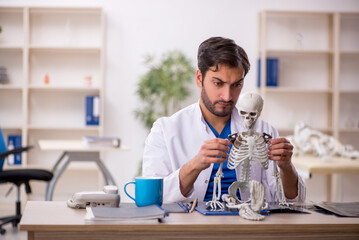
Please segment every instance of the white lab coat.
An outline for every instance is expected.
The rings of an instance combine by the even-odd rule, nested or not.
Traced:
[[[172,116],[159,118],[154,124],[149,135],[146,140],[143,158],[143,176],[158,176],[164,178],[164,202],[191,201],[197,197],[201,202],[204,199],[210,177],[212,172],[213,164],[208,168],[202,171],[195,182],[192,190],[187,196],[183,196],[180,191],[179,174],[180,168],[186,163],[197,155],[204,141],[210,139],[215,138],[215,136],[205,121],[199,106],[199,101],[179,111]],[[271,160],[267,171],[261,167],[260,163],[251,161],[251,178],[260,182],[264,185],[266,201],[272,202],[277,200],[275,179],[272,174],[273,172],[273,164]],[[259,117],[254,127],[256,132],[264,132],[270,135],[274,138],[278,138],[278,131]],[[246,131],[243,124],[237,109],[234,107],[231,117],[231,133],[241,132]],[[290,201],[305,201],[305,184],[299,176],[298,185],[298,196]],[[248,188],[244,193],[240,192],[242,200],[246,200],[251,196]],[[237,178],[240,179],[241,165],[235,169]]]

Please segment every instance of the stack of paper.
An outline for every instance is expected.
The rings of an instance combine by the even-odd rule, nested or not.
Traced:
[[[84,136],[83,139],[84,145],[90,147],[113,147],[117,148],[120,147],[120,139],[116,137],[112,137],[94,136]]]
[[[147,206],[143,207],[139,207],[122,204],[121,203],[119,208],[99,207],[86,207],[87,213],[84,220],[93,221],[101,221],[122,222],[158,222],[167,215],[166,211],[156,205]]]

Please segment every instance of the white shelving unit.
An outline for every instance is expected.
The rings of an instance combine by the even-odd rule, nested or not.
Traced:
[[[259,90],[263,97],[265,102],[263,117],[276,127],[283,136],[292,134],[294,125],[298,121],[307,121],[314,128],[337,137],[345,144],[350,144],[359,150],[359,144],[356,140],[359,136],[359,82],[356,78],[359,74],[359,13],[314,12],[265,11],[260,13],[259,24],[259,59],[275,58],[279,59],[279,78],[277,87],[266,87],[266,61],[261,61],[261,73]]]
[[[27,7],[0,8],[0,24],[2,28],[0,35],[0,66],[6,67],[9,83],[0,85],[0,124],[6,139],[9,134],[22,134],[22,145],[31,145],[35,147],[27,154],[23,154],[22,167],[41,166],[45,168],[51,168],[60,153],[53,152],[51,153],[41,152],[38,145],[38,139],[78,139],[85,135],[102,135],[104,118],[104,101],[100,102],[100,124],[96,126],[87,126],[85,120],[85,98],[89,95],[99,95],[101,100],[104,99],[104,15],[101,8]],[[85,82],[87,77],[91,78],[91,86]],[[49,83],[45,84],[45,75],[49,77]]]
[[[341,13],[336,18],[339,33],[338,42],[338,66],[338,78],[339,82],[338,86],[339,90],[338,97],[339,101],[338,106],[339,107],[338,114],[338,131],[337,135],[342,142],[349,143],[359,150],[359,141],[357,140],[359,136],[359,83],[358,79],[359,73],[359,44],[358,46],[359,38],[359,13]]]

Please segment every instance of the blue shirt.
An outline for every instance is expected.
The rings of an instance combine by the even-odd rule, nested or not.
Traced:
[[[228,188],[233,182],[237,181],[236,176],[236,172],[237,171],[228,169],[227,165],[228,159],[223,163],[223,178],[221,178],[221,196],[224,194],[228,194]],[[220,165],[220,163],[215,163],[213,167],[213,168],[206,193],[204,200],[205,202],[210,201],[211,201],[213,197],[213,193],[214,179]],[[231,119],[229,119],[225,126],[220,134],[206,121],[208,125],[214,134],[217,138],[228,139],[228,135],[232,134],[231,133]],[[239,191],[237,191],[237,197],[240,199]],[[231,149],[232,145],[229,145],[230,149]],[[230,150],[227,153],[229,154]],[[218,192],[218,187],[217,190]]]

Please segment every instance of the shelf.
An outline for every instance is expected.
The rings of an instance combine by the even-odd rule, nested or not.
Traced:
[[[31,10],[31,13],[54,14],[70,14],[68,13],[75,14],[80,14],[78,13],[87,14],[99,14],[102,10],[102,8],[100,7],[93,7],[89,6],[83,7],[75,7],[77,6],[72,7],[58,6],[54,7],[38,6],[36,7],[31,7],[30,12]]]
[[[339,44],[339,48],[341,52],[349,53],[350,52],[357,53],[359,52],[359,48],[358,44],[359,40],[359,33],[358,29],[359,23],[359,14],[357,13],[341,13],[340,18],[340,33]]]
[[[0,84],[0,90],[17,90],[21,91],[23,89],[22,86],[17,85],[5,84]]]
[[[56,131],[97,131],[99,130],[99,126],[61,126],[45,126],[29,125],[28,128],[30,130],[37,130]]]
[[[357,128],[351,127],[353,128],[340,128],[339,131],[345,133],[359,133],[359,127]]]
[[[0,35],[0,48],[5,48],[12,49],[14,45],[15,46],[18,47],[23,48],[19,46],[22,46],[24,41],[23,24],[23,9],[21,8],[0,8],[0,20],[2,31]]]
[[[343,89],[339,90],[339,93],[342,94],[359,94],[359,89]]]
[[[2,124],[1,126],[0,124],[0,128],[3,130],[20,130],[20,131],[22,130],[22,126],[20,125],[12,125],[8,124],[6,125]]]
[[[5,50],[18,51],[22,51],[23,49],[23,47],[21,46],[3,45],[0,45],[0,50]]]
[[[306,49],[268,49],[267,52],[268,55],[294,55],[322,55],[331,54],[334,53],[330,50],[320,50],[312,49],[314,50]]]
[[[293,133],[294,124],[299,121],[304,121],[309,123],[313,129],[327,133],[346,144],[350,144],[359,149],[358,135],[359,131],[359,83],[358,79],[359,73],[359,13],[323,12],[264,11],[260,14],[258,59],[274,58],[278,59],[278,68],[269,73],[271,77],[270,82],[277,82],[278,87],[263,86],[263,81],[259,90],[262,94],[265,102],[262,115],[267,121],[277,127],[280,132]],[[266,73],[263,69],[259,78],[267,78]],[[265,66],[265,62],[261,61],[261,71]],[[351,128],[340,126],[354,126]],[[275,79],[276,74],[279,78]]]
[[[277,128],[278,132],[289,132],[293,133],[294,131],[294,127],[290,128],[291,127],[277,127],[276,130]],[[329,133],[333,131],[333,129],[331,128],[311,128],[314,130],[326,133]]]
[[[348,50],[344,51],[340,51],[340,54],[343,56],[347,56],[345,55],[352,56],[358,56],[359,58],[359,50],[355,50],[351,51]]]
[[[359,83],[358,79],[359,73],[359,54],[342,54],[340,57],[340,64],[339,81],[340,79],[339,88],[341,92],[342,88],[344,90],[359,90]]]
[[[102,46],[102,35],[101,31],[102,19],[102,10],[99,8],[52,8],[31,8],[29,12],[30,36],[30,46],[62,46],[71,48],[77,46]]]
[[[22,146],[34,146],[29,152],[22,154],[22,160],[21,168],[44,168],[51,169],[61,153],[61,151],[45,152],[40,149],[38,142],[42,139],[80,139],[84,136],[102,136],[104,119],[104,101],[99,101],[99,106],[93,109],[100,116],[100,126],[87,126],[86,121],[88,105],[86,103],[86,97],[95,95],[104,100],[105,46],[105,17],[101,7],[38,7],[24,6],[13,8],[0,6],[0,23],[2,30],[0,37],[0,64],[1,68],[0,99],[0,124],[6,141],[9,134],[22,135]],[[88,172],[92,175],[98,175],[99,169],[95,164],[81,163],[76,162],[69,165],[71,181]]]
[[[265,18],[263,24],[260,28],[265,34],[261,37],[261,41],[265,41],[266,51],[268,50],[287,49],[293,53],[324,53],[329,52],[330,46],[328,39],[328,37],[331,33],[329,28],[331,24],[328,16],[332,16],[333,15],[330,13],[300,12],[280,11],[264,11],[261,16]]]
[[[72,92],[80,92],[97,93],[101,90],[100,89],[99,87],[95,87],[75,86],[61,86],[44,85],[40,86],[29,86],[29,90],[38,91],[53,91]]]
[[[275,55],[264,52],[267,58],[273,58],[278,60],[278,69],[276,70],[278,78],[278,87],[291,91],[298,89],[300,92],[304,92],[300,89],[314,89],[314,91],[327,92],[330,85],[329,80],[328,80],[331,74],[328,70],[331,66],[329,61],[330,57],[324,54],[309,54],[308,52],[305,54],[293,54],[289,53],[285,54],[277,54]],[[261,59],[264,56],[260,56]]]
[[[33,52],[72,52],[70,53],[77,52],[99,52],[101,51],[101,47],[99,46],[30,46],[29,49]]]
[[[64,51],[56,50],[54,51],[31,51],[29,57],[30,59],[29,64],[31,69],[29,82],[30,86],[43,86],[45,76],[48,75],[49,79],[49,86],[84,86],[87,76],[91,77],[92,86],[101,86],[101,52],[83,51],[76,52],[72,51]],[[61,65],[61,68],[57,67]]]
[[[104,64],[104,15],[101,7],[35,7],[23,6],[21,7],[0,7],[0,22],[2,29],[0,36],[0,66],[4,67],[3,73],[7,75],[5,83],[0,85],[0,125],[7,131],[16,131],[23,136],[22,144],[36,143],[36,138],[78,138],[86,134],[98,136],[102,135],[103,125],[103,101],[100,102],[100,117],[101,121],[99,126],[86,126],[86,97],[90,95],[97,95],[103,98]],[[41,164],[41,151],[35,147],[31,152],[23,157],[24,165],[37,163]],[[48,85],[43,83],[48,79]]]
[[[0,66],[1,66],[6,69],[5,70],[1,70],[6,72],[7,78],[7,82],[4,84],[0,85],[1,86],[11,85],[12,86],[22,86],[23,84],[23,53],[22,49],[18,48],[11,48],[6,47],[4,48],[0,48]],[[0,35],[3,34],[2,32]],[[4,83],[3,80],[2,83]]]
[[[297,16],[295,17],[301,16],[299,17],[314,16],[329,16],[333,14],[332,12],[318,11],[291,11],[273,10],[266,10],[265,12],[268,16],[273,15],[277,16],[278,15],[289,16],[287,15],[293,16]]]
[[[265,91],[269,93],[289,93],[308,94],[316,94],[318,93],[329,94],[333,93],[333,90],[326,89],[307,89],[301,88],[283,87],[264,87]]]
[[[22,126],[23,121],[22,104],[22,92],[20,91],[15,91],[12,89],[8,91],[0,91],[0,126]],[[5,113],[7,114],[2,114]]]

